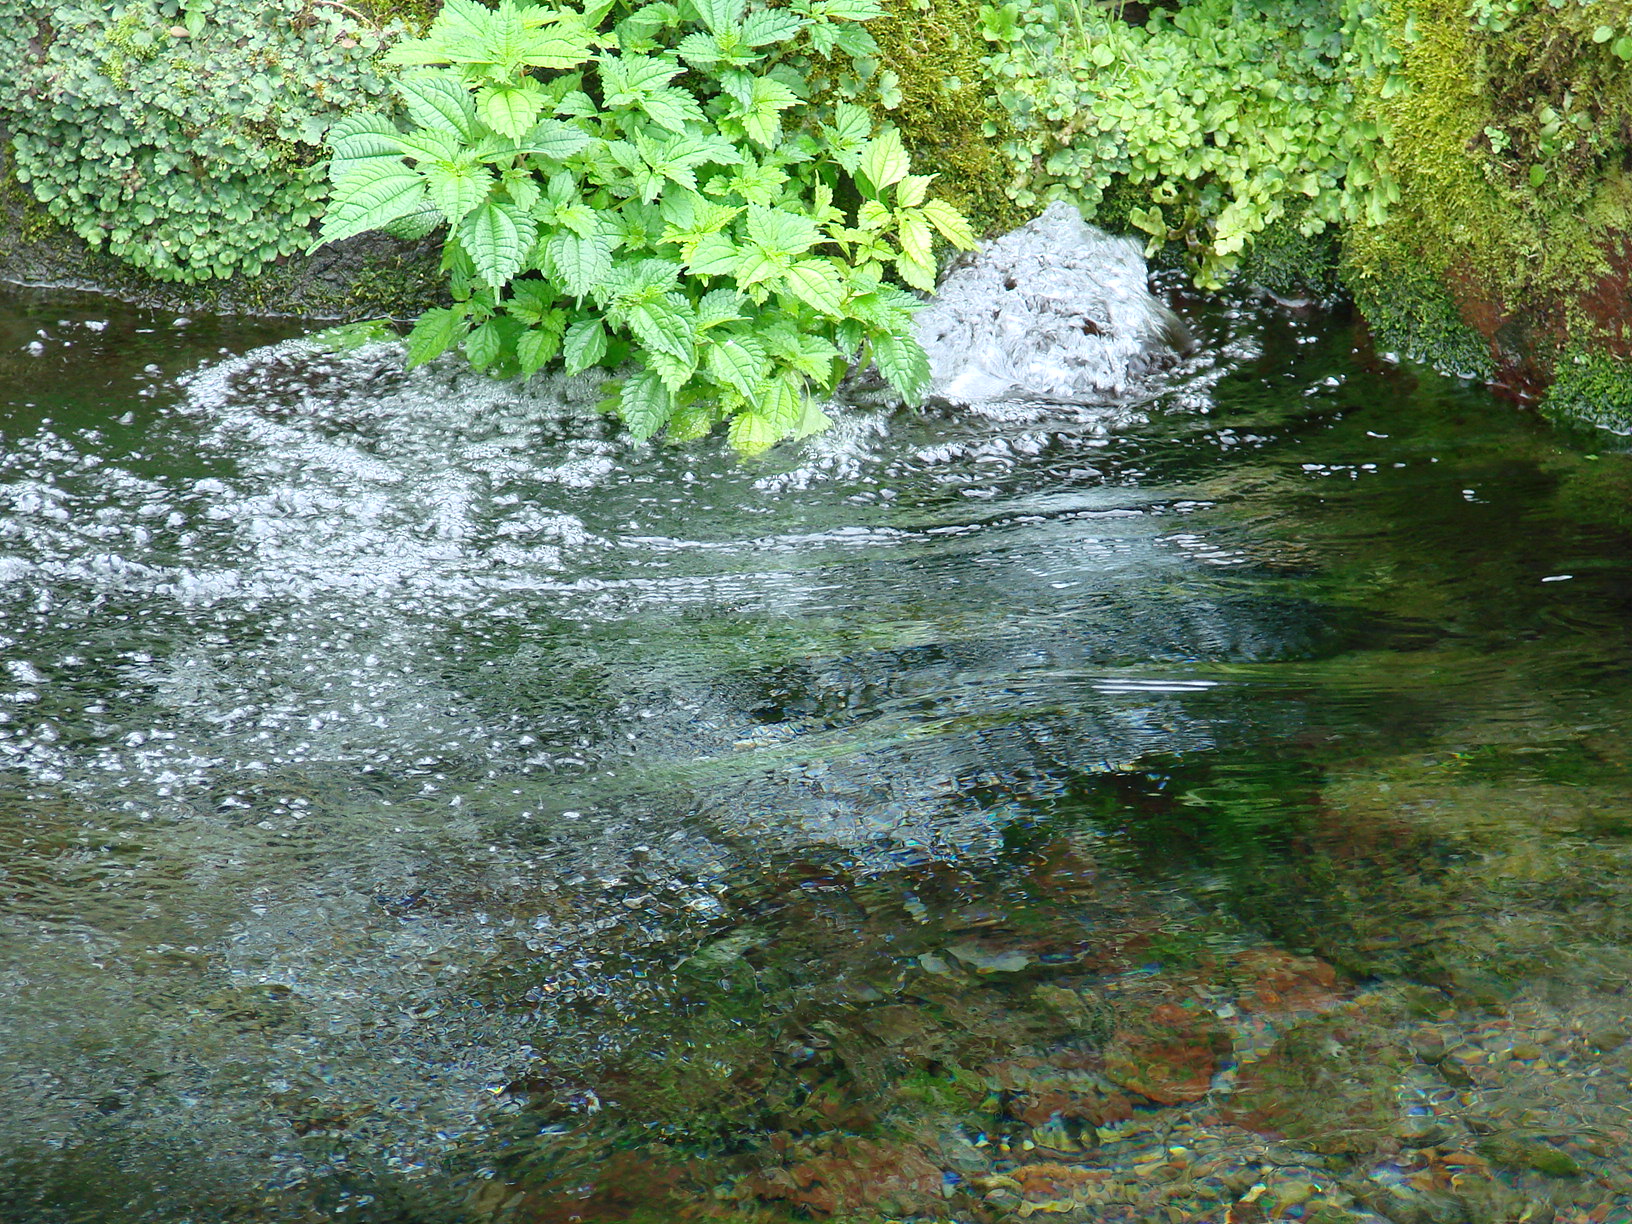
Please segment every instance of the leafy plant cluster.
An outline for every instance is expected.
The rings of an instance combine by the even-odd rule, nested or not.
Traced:
[[[336,0],[96,0],[46,9],[17,0],[0,0],[0,43],[9,69],[0,91],[0,118],[14,135],[14,171],[57,220],[84,239],[162,279],[193,283],[240,273],[250,274],[305,245],[327,190],[317,163],[329,124],[360,101],[384,96],[389,83],[375,61],[396,27],[379,28]]]
[[[1479,0],[1468,12],[1482,34],[1482,56],[1489,82],[1492,113],[1477,144],[1487,157],[1494,181],[1504,185],[1561,193],[1574,206],[1603,163],[1620,158],[1628,143],[1628,125],[1632,120],[1632,3],[1624,0]]]
[[[1195,0],[1171,11],[1156,7],[1142,26],[1122,20],[1118,11],[1078,0],[1011,0],[982,8],[983,34],[995,47],[986,62],[1015,134],[1006,147],[1016,172],[1010,193],[1023,204],[1065,196],[1094,211],[1114,184],[1133,185],[1151,201],[1129,212],[1131,223],[1151,236],[1152,248],[1173,240],[1188,247],[1199,284],[1214,288],[1230,275],[1253,237],[1290,214],[1304,234],[1350,220],[1380,222],[1399,193],[1390,169],[1385,132],[1355,105],[1359,87],[1396,88],[1396,57],[1376,27],[1373,0],[1285,0],[1265,5],[1236,0]]]
[[[409,126],[383,113],[348,117],[331,133],[333,198],[321,232],[325,242],[381,226],[407,236],[445,228],[444,257],[454,303],[424,313],[408,338],[410,364],[426,362],[457,345],[476,368],[526,375],[558,359],[568,372],[633,365],[610,400],[636,437],[695,438],[727,420],[731,445],[748,454],[827,425],[818,403],[855,362],[870,360],[906,399],[919,397],[928,384],[928,362],[909,329],[919,299],[891,282],[933,289],[937,239],[969,247],[974,238],[958,212],[929,194],[932,176],[914,175],[898,135],[855,105],[811,106],[800,56],[866,53],[873,45],[858,23],[879,13],[873,0],[800,0],[780,9],[734,0],[666,0],[614,12],[611,0],[592,0],[589,8],[448,0],[425,38],[396,47],[388,58],[413,67],[393,84]]]

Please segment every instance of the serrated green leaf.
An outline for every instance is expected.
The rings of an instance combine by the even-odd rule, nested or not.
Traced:
[[[711,377],[721,384],[735,388],[751,403],[755,401],[765,378],[768,359],[763,344],[749,333],[730,333],[721,335],[708,345],[704,355],[704,368]]]
[[[909,403],[918,403],[930,385],[931,375],[928,357],[916,340],[909,335],[880,334],[871,338],[874,361],[880,372],[897,392]]]
[[[758,454],[796,431],[804,415],[805,394],[783,378],[775,378],[763,387],[757,403],[734,417],[727,437],[732,446],[747,457]]]
[[[932,282],[934,273],[933,232],[929,224],[920,216],[908,212],[896,213],[898,237],[904,254],[912,261],[929,269]]]
[[[528,81],[519,85],[486,86],[477,93],[477,103],[479,114],[494,130],[505,136],[519,140],[533,128],[545,103],[543,91],[535,82]]]
[[[704,25],[717,34],[736,25],[743,11],[743,0],[688,0],[696,10]]]
[[[648,368],[657,374],[671,394],[677,396],[686,385],[691,382],[696,373],[697,365],[695,353],[682,356],[657,350],[647,349],[642,354]]]
[[[739,288],[746,289],[758,284],[777,281],[787,272],[791,262],[788,256],[777,253],[768,253],[759,248],[751,248],[740,254],[733,271],[733,275]]]
[[[811,23],[786,9],[761,9],[749,13],[741,22],[741,40],[750,47],[760,47],[790,40]]]
[[[839,103],[834,110],[833,121],[823,129],[823,136],[830,152],[845,170],[853,173],[859,163],[861,153],[872,132],[873,122],[871,115],[863,108],[850,103]]]
[[[728,440],[733,449],[746,457],[752,457],[764,452],[781,440],[783,434],[775,424],[753,406],[740,412],[732,418],[728,431]]]
[[[894,261],[897,273],[907,284],[926,293],[934,293],[936,270],[933,263],[926,264],[908,253],[903,253]]]
[[[566,373],[572,375],[599,364],[607,353],[607,339],[604,327],[599,319],[587,318],[578,321],[568,327],[563,338],[562,347]]]
[[[515,147],[506,151],[505,156],[536,155],[559,161],[569,158],[592,144],[593,138],[572,122],[546,118],[535,124],[517,143]]]
[[[705,116],[700,105],[690,93],[682,89],[671,87],[663,87],[644,93],[637,104],[654,123],[667,130],[676,133],[685,133],[688,123],[701,123],[705,121]]]
[[[718,37],[710,33],[694,32],[681,39],[675,48],[680,57],[693,67],[705,71],[712,68],[724,58]]]
[[[463,311],[456,308],[432,308],[420,315],[406,340],[407,368],[412,369],[424,364],[445,352],[462,338],[468,328]]]
[[[542,324],[553,329],[558,335],[562,328],[562,313],[556,306],[558,295],[553,286],[544,281],[533,279],[513,281],[510,287],[511,297],[503,304],[510,315],[526,325],[532,326]]]
[[[619,56],[608,53],[597,58],[600,69],[604,106],[609,110],[636,107],[647,94],[664,87],[683,70],[679,63],[665,56]]]
[[[468,159],[466,145],[456,134],[440,130],[420,129],[400,136],[398,141],[400,153],[419,162],[441,162],[454,163]]]
[[[470,93],[456,75],[446,70],[408,74],[395,81],[395,89],[406,105],[411,119],[422,128],[456,135],[466,142],[473,142],[478,138],[476,108]]]
[[[886,11],[877,0],[822,0],[820,7],[825,16],[832,20],[844,20],[858,22],[863,22],[882,17]]]
[[[491,287],[499,289],[520,271],[536,236],[536,224],[530,215],[507,203],[488,200],[466,216],[459,227],[459,235],[478,276]]]
[[[923,217],[949,242],[958,249],[973,250],[977,244],[975,234],[967,220],[950,204],[941,200],[927,200],[921,210]]]
[[[708,435],[717,420],[714,406],[703,401],[680,406],[671,416],[666,428],[665,437],[671,443],[694,441]]]
[[[747,210],[747,235],[750,241],[759,245],[769,254],[795,255],[804,252],[821,240],[822,236],[820,229],[809,217],[782,209],[752,206]]]
[[[700,332],[728,322],[738,321],[745,317],[743,313],[745,301],[741,294],[732,289],[724,288],[710,291],[699,300],[696,307],[696,328]]]
[[[585,20],[571,23],[563,22],[551,29],[536,32],[519,49],[518,60],[521,65],[561,70],[578,67],[591,57],[597,33],[593,26]]]
[[[463,350],[471,365],[478,370],[486,369],[499,359],[503,349],[503,333],[497,319],[490,319],[471,331],[464,339]]]
[[[331,180],[337,183],[354,175],[372,176],[381,165],[392,169],[401,162],[400,133],[394,123],[384,116],[371,114],[353,114],[342,117],[330,127],[326,138],[330,153],[329,172]]]
[[[686,265],[688,270],[695,275],[730,275],[734,273],[742,254],[738,247],[726,235],[719,233],[707,233],[698,240]]]
[[[648,350],[667,353],[679,359],[689,359],[695,354],[691,310],[677,294],[667,294],[656,298],[637,300],[624,309],[629,328]]]
[[[433,163],[422,166],[429,198],[450,225],[456,225],[490,195],[495,180],[491,168],[478,165],[452,165]]]
[[[398,161],[394,170],[383,164],[375,166],[367,175],[360,174],[346,181],[342,189],[338,188],[324,217],[320,238],[313,248],[370,230],[381,228],[400,218],[420,212],[427,199],[423,178]]]
[[[513,167],[502,174],[502,182],[509,199],[521,210],[532,210],[540,198],[541,190],[537,177],[528,170]]]
[[[553,223],[568,230],[582,238],[593,238],[599,230],[599,216],[595,210],[584,204],[579,203],[553,209]]]
[[[417,212],[409,213],[390,222],[383,227],[383,231],[393,237],[403,241],[412,242],[418,241],[428,236],[444,223],[445,219],[441,210],[427,202]]]
[[[813,380],[825,389],[831,388],[847,363],[837,348],[823,337],[804,332],[794,337],[794,342],[777,353],[789,367]]]
[[[617,409],[636,440],[648,439],[660,430],[667,422],[674,409],[673,397],[659,376],[653,370],[646,370],[624,382]]]
[[[798,440],[820,433],[831,427],[832,421],[819,406],[813,397],[806,397],[800,419],[793,432],[793,437]]]
[[[583,237],[569,231],[554,233],[546,242],[546,253],[550,274],[573,297],[582,298],[592,293],[604,283],[612,270],[612,253],[610,239],[598,232],[589,237]]]
[[[517,342],[517,356],[523,375],[530,375],[542,368],[561,350],[561,337],[558,332],[534,326],[523,333]]]
[[[898,183],[895,201],[897,208],[916,208],[924,203],[928,188],[934,176],[908,174]]]
[[[861,155],[856,172],[867,181],[862,185],[864,193],[877,197],[886,188],[901,180],[910,170],[910,160],[902,144],[899,133],[894,128],[886,128],[868,142]],[[866,191],[869,184],[872,192]]]
[[[843,317],[844,283],[833,264],[825,260],[805,260],[794,264],[787,272],[784,283],[791,294],[822,314],[834,318]]]

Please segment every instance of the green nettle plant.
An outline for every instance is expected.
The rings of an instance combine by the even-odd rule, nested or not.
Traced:
[[[447,226],[444,254],[454,305],[422,314],[407,340],[411,367],[459,346],[474,367],[503,375],[530,374],[559,359],[567,372],[633,365],[609,398],[635,436],[692,440],[728,420],[730,445],[749,454],[829,424],[818,404],[855,361],[871,361],[906,400],[918,400],[929,382],[927,359],[909,329],[920,299],[885,278],[928,292],[935,285],[935,235],[960,248],[974,245],[970,227],[952,207],[928,195],[933,176],[913,175],[898,135],[855,105],[812,106],[798,56],[867,56],[877,48],[860,23],[882,12],[874,0],[797,0],[783,9],[729,0],[665,0],[614,13],[612,0],[592,0],[588,8],[448,0],[425,38],[395,47],[392,60],[415,67],[394,84],[410,124],[405,132],[385,114],[349,116],[330,131],[332,193],[321,243],[380,227],[410,238]]]

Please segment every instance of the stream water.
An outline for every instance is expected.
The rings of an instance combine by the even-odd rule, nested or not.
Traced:
[[[1378,359],[1347,322],[1237,300],[1187,306],[1198,350],[1150,402],[1110,409],[1007,402],[977,411],[853,409],[827,437],[744,464],[707,447],[632,447],[593,412],[593,386],[539,380],[524,390],[439,367],[404,375],[395,346],[324,347],[292,325],[158,317],[86,297],[7,290],[0,300],[0,1211],[6,1224],[775,1220],[1138,1221],[1625,1221],[1632,1218],[1632,649],[1632,459],[1617,438],[1567,438],[1481,390]]]

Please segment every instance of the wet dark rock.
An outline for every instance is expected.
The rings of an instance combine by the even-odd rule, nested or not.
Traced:
[[[1497,1167],[1514,1171],[1534,1171],[1553,1178],[1573,1178],[1582,1175],[1583,1169],[1579,1162],[1567,1153],[1547,1143],[1536,1140],[1497,1136],[1487,1139],[1479,1145],[1479,1151]]]

